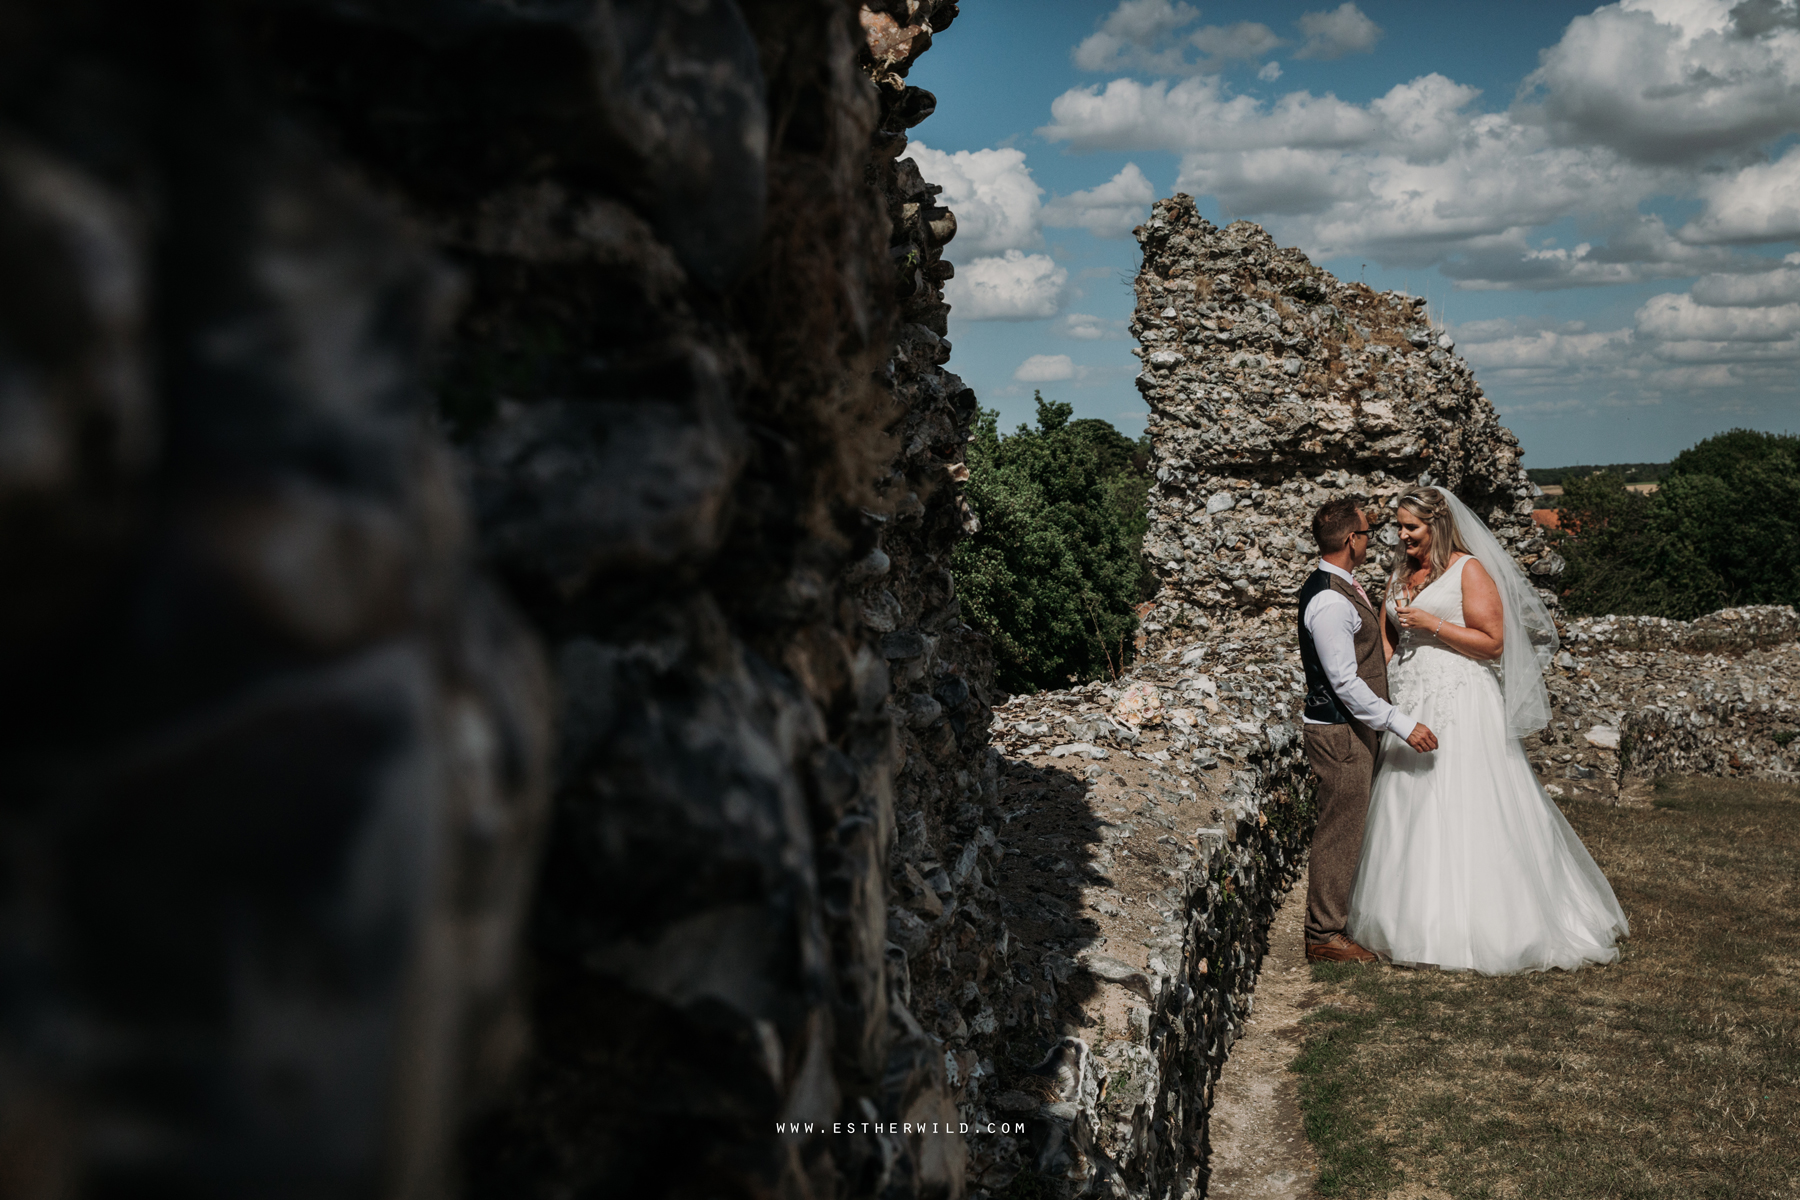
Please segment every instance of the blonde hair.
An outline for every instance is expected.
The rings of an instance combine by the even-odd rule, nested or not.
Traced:
[[[1457,530],[1450,506],[1434,487],[1418,488],[1400,498],[1397,506],[1411,512],[1421,520],[1431,536],[1427,553],[1429,572],[1427,579],[1414,594],[1428,586],[1444,573],[1455,553],[1472,554]],[[1404,579],[1409,572],[1407,565],[1409,558],[1402,544],[1397,548],[1390,565],[1390,580],[1396,582]]]

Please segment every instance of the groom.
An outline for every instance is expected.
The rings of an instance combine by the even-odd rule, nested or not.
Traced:
[[[1373,961],[1376,956],[1345,935],[1351,891],[1359,859],[1381,731],[1390,729],[1422,754],[1438,747],[1432,731],[1389,704],[1380,615],[1353,574],[1367,560],[1370,526],[1366,515],[1349,497],[1329,501],[1315,513],[1311,527],[1322,557],[1299,592],[1299,640],[1307,687],[1304,712],[1304,742],[1308,760],[1318,780],[1318,819],[1312,844],[1305,924],[1306,958],[1313,961]]]

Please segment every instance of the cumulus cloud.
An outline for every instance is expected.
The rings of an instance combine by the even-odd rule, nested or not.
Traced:
[[[1181,74],[1193,69],[1181,45],[1159,46],[1167,37],[1196,18],[1200,12],[1188,4],[1166,0],[1125,0],[1102,21],[1099,29],[1076,47],[1072,58],[1078,68],[1089,71],[1134,70],[1163,74]]]
[[[1537,405],[1512,405],[1506,411],[1540,411],[1614,403],[1655,403],[1665,398],[1690,400],[1704,393],[1728,390],[1739,396],[1785,401],[1792,393],[1793,370],[1800,364],[1800,254],[1760,274],[1704,275],[1690,291],[1665,293],[1651,298],[1637,310],[1629,327],[1593,332],[1578,322],[1562,324],[1526,319],[1497,319],[1458,326],[1459,350],[1481,371],[1484,383],[1518,397],[1551,397]]]
[[[1699,341],[1721,343],[1753,343],[1785,341],[1800,333],[1800,302],[1762,307],[1705,305],[1689,293],[1659,295],[1646,302],[1636,313],[1637,328],[1642,333],[1663,342]]]
[[[1800,28],[1753,14],[1770,6],[1732,5],[1726,0],[1625,0],[1572,20],[1557,44],[1540,53],[1540,66],[1521,85],[1518,119],[1544,124],[1562,144],[1604,146],[1636,161],[1660,164],[1696,164],[1741,154],[1800,125]],[[1742,36],[1747,27],[1760,31],[1757,36]],[[1749,13],[1748,25],[1734,14]]]
[[[944,187],[941,201],[955,213],[959,230],[948,251],[955,261],[1041,245],[1040,214],[1042,189],[1033,179],[1022,150],[1004,148],[944,153],[915,140],[908,150],[925,179]]]
[[[1748,166],[1728,179],[1709,181],[1701,189],[1705,204],[1703,212],[1681,232],[1687,240],[1718,243],[1780,241],[1800,237],[1800,145],[1794,145],[1778,161]]]
[[[1149,207],[1156,198],[1152,184],[1135,163],[1129,163],[1109,181],[1096,187],[1056,198],[1043,207],[1042,222],[1046,225],[1060,227],[1083,227],[1100,238],[1127,236],[1147,215]]]
[[[1257,59],[1286,44],[1269,26],[1255,22],[1237,22],[1230,25],[1204,27],[1195,31],[1188,41],[1204,54],[1206,63],[1220,65],[1228,61]]]
[[[1384,32],[1350,1],[1333,10],[1303,14],[1296,23],[1306,40],[1294,57],[1305,59],[1335,59],[1350,54],[1370,51]]]
[[[1253,20],[1189,28],[1201,13],[1189,4],[1167,0],[1124,0],[1099,23],[1097,30],[1076,46],[1071,57],[1078,68],[1093,72],[1132,72],[1151,75],[1180,76],[1216,74],[1235,62],[1254,61],[1292,43],[1267,25]],[[1383,31],[1352,2],[1331,10],[1305,13],[1294,23],[1303,39],[1295,57],[1310,59],[1334,59],[1371,50]],[[1280,77],[1280,65],[1269,63],[1259,71],[1258,78],[1268,81]]]
[[[1626,329],[1604,332],[1588,332],[1577,323],[1573,328],[1528,330],[1479,341],[1465,340],[1459,347],[1465,358],[1476,367],[1499,372],[1554,369],[1560,371],[1598,367],[1609,370],[1619,366],[1634,342],[1633,331]]]
[[[1075,366],[1068,355],[1039,355],[1030,356],[1014,370],[1013,380],[1026,383],[1041,383],[1065,381],[1075,379],[1082,373],[1082,369]]]
[[[946,298],[958,317],[969,320],[1032,320],[1056,316],[1068,287],[1068,272],[1046,254],[1028,254],[1011,248],[999,256],[975,258],[959,266],[956,274],[946,286]]]
[[[1126,340],[1129,336],[1127,324],[1124,320],[1109,319],[1082,313],[1070,313],[1064,315],[1057,324],[1056,331],[1059,336],[1083,341],[1104,340]]]
[[[1278,61],[1270,61],[1262,66],[1255,75],[1259,81],[1270,82],[1278,80],[1282,74],[1282,70]]]
[[[1433,73],[1399,85],[1364,106],[1301,91],[1271,101],[1230,93],[1216,77],[1148,82],[1126,79],[1063,93],[1052,103],[1052,123],[1039,131],[1076,149],[1159,149],[1182,154],[1178,189],[1216,197],[1226,213],[1268,219],[1278,236],[1321,257],[1368,252],[1393,265],[1425,265],[1455,254],[1506,252],[1521,259],[1527,230],[1575,213],[1597,214],[1625,227],[1636,221],[1635,202],[1661,185],[1666,174],[1627,162],[1605,150],[1555,145],[1541,129],[1472,108],[1480,92]],[[1560,273],[1543,263],[1516,273],[1519,286]],[[1671,254],[1682,249],[1672,238],[1663,239]]]
[[[1800,301],[1800,254],[1790,254],[1782,261],[1786,264],[1758,274],[1709,274],[1698,279],[1690,290],[1696,301],[1709,306],[1745,306],[1760,307]]]
[[[1262,220],[1278,238],[1320,257],[1360,255],[1393,267],[1439,266],[1462,286],[1488,288],[1580,287],[1760,269],[1729,246],[1800,238],[1800,145],[1770,163],[1760,157],[1768,142],[1800,130],[1800,0],[1622,0],[1571,21],[1504,112],[1482,111],[1478,90],[1433,73],[1400,84],[1365,104],[1300,90],[1266,99],[1236,92],[1219,76],[1163,56],[1173,43],[1214,56],[1262,51],[1277,35],[1243,26],[1196,26],[1197,10],[1168,0],[1129,0],[1108,17],[1100,30],[1137,48],[1111,64],[1164,78],[1123,77],[1061,94],[1041,135],[1075,150],[1170,152],[1180,157],[1176,188],[1216,199],[1225,214]],[[1315,58],[1370,48],[1381,32],[1353,3],[1302,17],[1303,54]],[[1648,200],[1668,196],[1701,200],[1701,211],[1676,232],[1642,209]],[[1578,245],[1545,246],[1543,227],[1571,216],[1583,223]],[[1279,64],[1269,63],[1262,76],[1279,77]]]
[[[1705,271],[1751,270],[1764,260],[1744,260],[1721,248],[1687,244],[1670,233],[1659,216],[1643,215],[1619,219],[1604,243],[1582,242],[1572,247],[1530,246],[1519,229],[1461,251],[1443,263],[1442,272],[1465,288],[1485,290],[1517,288],[1553,289],[1637,282],[1653,279],[1687,277]]]
[[[1364,105],[1299,91],[1271,100],[1233,93],[1216,77],[1147,82],[1127,78],[1063,93],[1052,104],[1052,123],[1039,132],[1074,149],[1159,149],[1181,154],[1177,189],[1216,198],[1225,213],[1263,220],[1282,241],[1297,243],[1317,258],[1361,254],[1393,266],[1437,266],[1464,286],[1488,288],[1556,288],[1601,285],[1747,269],[1717,245],[1729,231],[1766,238],[1782,236],[1790,163],[1800,170],[1800,151],[1747,175],[1744,188],[1718,183],[1711,207],[1678,236],[1637,206],[1647,197],[1694,190],[1698,176],[1689,169],[1634,161],[1606,147],[1563,144],[1544,126],[1477,109],[1478,90],[1432,73],[1396,86]],[[1572,215],[1581,217],[1590,235],[1575,247],[1533,245],[1532,231]]]
[[[1729,10],[1733,30],[1739,37],[1755,37],[1785,29],[1800,28],[1800,5],[1793,0],[1745,0]]]

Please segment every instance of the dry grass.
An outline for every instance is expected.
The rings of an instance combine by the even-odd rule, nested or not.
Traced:
[[[1564,809],[1613,883],[1634,930],[1620,963],[1608,968],[1497,978],[1379,968],[1315,968],[1328,987],[1328,1005],[1308,1017],[1306,1045],[1297,1061],[1308,1133],[1325,1161],[1318,1189],[1327,1196],[1747,1198],[1800,1196],[1800,821],[1800,787],[1735,780],[1671,779],[1658,782],[1648,810],[1573,803]]]

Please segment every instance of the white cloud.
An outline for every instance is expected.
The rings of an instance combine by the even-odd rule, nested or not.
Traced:
[[[1485,383],[1515,396],[1551,397],[1534,407],[1507,406],[1506,411],[1545,411],[1619,403],[1653,403],[1665,398],[1689,401],[1710,392],[1730,391],[1738,397],[1784,402],[1791,396],[1794,367],[1800,364],[1800,269],[1800,260],[1756,275],[1704,275],[1691,291],[1654,296],[1636,311],[1631,327],[1592,332],[1579,322],[1558,324],[1522,319],[1499,319],[1458,326],[1459,349],[1480,372]]]
[[[1637,327],[1643,334],[1664,342],[1700,341],[1723,343],[1752,343],[1785,341],[1800,333],[1800,302],[1763,307],[1704,305],[1689,294],[1668,293],[1654,297],[1643,305],[1636,314]]]
[[[1571,21],[1506,112],[1481,112],[1478,90],[1434,73],[1413,79],[1364,104],[1298,90],[1268,100],[1242,93],[1190,63],[1160,79],[1120,78],[1057,96],[1042,135],[1078,151],[1164,151],[1181,156],[1176,189],[1214,198],[1227,216],[1263,220],[1277,238],[1319,257],[1357,255],[1400,268],[1439,265],[1463,287],[1564,288],[1761,269],[1724,246],[1800,238],[1800,145],[1773,162],[1751,161],[1768,140],[1800,131],[1800,6],[1788,0],[1622,0]],[[1274,38],[1222,26],[1193,31],[1196,12],[1184,5],[1135,0],[1106,19],[1141,52],[1129,65],[1146,71],[1172,38],[1207,38],[1215,56]],[[1312,57],[1369,48],[1381,32],[1352,3],[1298,21]],[[1700,198],[1703,210],[1677,233],[1642,208],[1655,197]],[[1574,246],[1544,246],[1534,231],[1571,216],[1582,220],[1582,239]]]
[[[1746,37],[1733,16],[1736,0],[1625,0],[1572,20],[1557,44],[1541,52],[1539,68],[1526,78],[1520,90],[1519,119],[1544,123],[1563,144],[1605,146],[1639,162],[1692,164],[1739,154],[1800,125],[1800,29],[1775,25],[1764,36]]]
[[[1259,58],[1286,43],[1266,25],[1255,22],[1237,22],[1227,26],[1207,26],[1195,31],[1188,41],[1204,54],[1208,62],[1220,65],[1230,60],[1251,60]]]
[[[1068,313],[1059,321],[1055,331],[1060,336],[1082,341],[1105,340],[1125,340],[1129,338],[1127,323],[1122,320],[1109,319],[1082,313]]]
[[[1262,66],[1255,75],[1257,79],[1266,82],[1272,82],[1278,80],[1282,74],[1282,70],[1278,61],[1270,61]]]
[[[1381,120],[1368,110],[1328,95],[1317,98],[1306,92],[1291,93],[1270,105],[1248,95],[1230,95],[1217,77],[1195,77],[1175,83],[1115,79],[1104,86],[1070,89],[1051,103],[1052,123],[1037,131],[1047,139],[1067,141],[1073,150],[1250,150],[1270,146],[1349,149],[1366,146],[1380,133]]]
[[[1776,162],[1750,165],[1728,179],[1710,181],[1700,189],[1707,205],[1701,214],[1681,232],[1685,239],[1708,242],[1766,242],[1800,238],[1800,145],[1794,145]]]
[[[1079,44],[1072,55],[1077,68],[1089,71],[1140,70],[1156,73],[1185,73],[1191,69],[1181,45],[1156,49],[1158,42],[1198,17],[1198,11],[1187,4],[1168,0],[1125,0],[1103,21],[1098,31]]]
[[[966,259],[1041,245],[1039,222],[1042,188],[1034,182],[1022,151],[1006,148],[946,153],[914,141],[908,150],[924,178],[944,188],[940,202],[954,211],[959,232],[947,251],[959,265]]]
[[[1232,93],[1215,77],[1146,83],[1129,79],[1066,92],[1052,104],[1053,123],[1039,132],[1078,149],[1158,149],[1182,154],[1177,189],[1216,198],[1226,214],[1264,220],[1280,241],[1298,244],[1315,258],[1360,254],[1392,266],[1422,267],[1437,264],[1466,287],[1551,288],[1605,284],[1733,269],[1731,254],[1674,237],[1658,218],[1639,213],[1637,206],[1647,196],[1680,191],[1685,172],[1636,163],[1604,147],[1559,145],[1545,128],[1474,108],[1480,92],[1434,73],[1397,85],[1364,106],[1300,91],[1269,101]],[[1548,249],[1531,245],[1530,231],[1576,214],[1593,230],[1588,240],[1573,248]]]
[[[1593,367],[1611,368],[1619,365],[1633,341],[1633,331],[1588,332],[1578,329],[1540,329],[1479,341],[1463,341],[1458,349],[1472,365],[1498,372],[1529,370],[1566,370]]]
[[[1082,227],[1100,238],[1126,236],[1147,217],[1149,207],[1156,198],[1154,186],[1134,163],[1129,163],[1107,183],[1052,200],[1042,211],[1043,224],[1058,227]]]
[[[946,298],[959,318],[970,320],[1030,320],[1056,316],[1068,286],[1068,272],[1045,254],[1027,255],[1017,249],[1008,249],[1002,256],[977,258],[959,265],[956,274],[946,286]]]
[[[1041,383],[1065,381],[1077,378],[1081,369],[1075,366],[1068,355],[1039,355],[1028,357],[1013,373],[1013,380],[1026,383]]]
[[[1264,23],[1249,21],[1203,26],[1175,36],[1199,16],[1199,10],[1187,4],[1160,0],[1125,0],[1100,23],[1100,28],[1076,47],[1071,58],[1079,69],[1096,72],[1127,71],[1163,75],[1215,74],[1233,62],[1257,59],[1289,43]],[[1329,14],[1310,14],[1324,19]],[[1199,52],[1190,59],[1189,50]]]
[[[1370,51],[1384,32],[1350,1],[1333,10],[1303,14],[1296,23],[1307,40],[1294,57],[1304,59],[1335,59],[1350,54]]]
[[[1712,306],[1767,306],[1800,301],[1800,265],[1786,265],[1758,274],[1714,274],[1701,276],[1689,291],[1699,303]],[[1787,256],[1786,262],[1792,264],[1800,263],[1800,253]]]
[[[1758,260],[1745,260],[1719,248],[1690,245],[1675,238],[1657,216],[1637,216],[1618,219],[1605,243],[1582,242],[1573,247],[1530,247],[1520,229],[1471,247],[1444,263],[1442,272],[1466,289],[1488,290],[1524,287],[1548,289],[1636,282],[1652,279],[1687,277],[1709,270],[1721,272],[1752,269]]]

